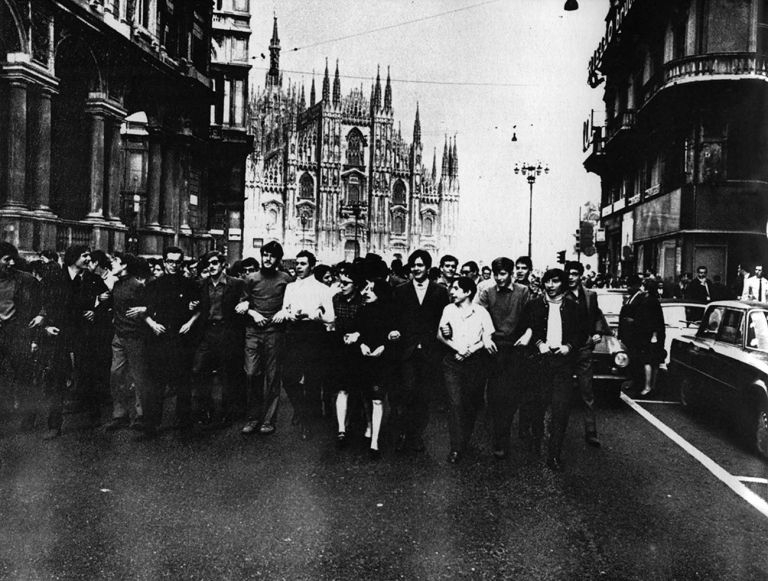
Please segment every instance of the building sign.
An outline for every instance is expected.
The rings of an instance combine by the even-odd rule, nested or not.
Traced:
[[[263,246],[264,240],[263,242],[263,238],[253,238],[252,241],[252,245],[254,249],[259,249]]]
[[[605,51],[617,35],[621,27],[623,20],[633,5],[635,0],[619,0],[614,2],[615,6],[612,10],[609,19],[606,24],[606,32],[589,63],[588,75],[588,84],[593,88],[597,87],[602,81],[598,75],[598,71],[602,65],[603,56]]]
[[[229,228],[228,231],[228,240],[231,241],[238,241],[242,240],[242,230],[239,228]]]
[[[681,203],[681,190],[677,189],[667,194],[645,202],[634,210],[634,240],[642,240],[672,232],[678,231],[680,227]]]

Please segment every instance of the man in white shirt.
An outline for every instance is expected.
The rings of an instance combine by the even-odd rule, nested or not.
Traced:
[[[286,341],[287,347],[286,359],[283,371],[283,385],[294,409],[294,418],[300,427],[302,440],[308,440],[310,436],[308,421],[310,400],[319,400],[320,379],[322,374],[322,366],[323,344],[326,339],[326,325],[332,324],[335,319],[331,289],[311,275],[316,263],[315,255],[308,251],[304,250],[297,254],[295,269],[297,280],[287,285],[284,296],[282,309],[271,318],[274,323],[288,322]]]
[[[744,284],[744,289],[741,298],[743,300],[752,300],[762,302],[768,302],[766,299],[766,295],[768,295],[768,279],[762,276],[762,265],[756,265],[754,268],[754,276],[749,277]]]

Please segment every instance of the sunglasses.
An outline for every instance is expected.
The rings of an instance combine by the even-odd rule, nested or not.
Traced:
[[[217,259],[212,259],[208,261],[209,266],[210,265],[219,265],[220,263],[221,262]]]
[[[184,261],[182,260],[177,260],[165,259],[164,262],[170,264],[180,264]]]
[[[246,272],[256,272],[256,268],[254,267],[245,267],[244,270]]]

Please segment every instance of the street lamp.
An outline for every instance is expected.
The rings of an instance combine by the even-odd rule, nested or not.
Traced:
[[[302,229],[302,236],[301,245],[303,251],[305,249],[306,231],[307,226],[309,221],[309,218],[306,212],[302,212],[300,215],[300,221]]]
[[[529,221],[528,244],[528,256],[532,258],[532,206],[533,186],[536,180],[536,177],[541,175],[542,171],[546,174],[548,174],[549,170],[548,166],[542,167],[541,161],[536,164],[538,165],[529,165],[524,161],[521,166],[515,165],[514,172],[516,174],[521,174],[526,177],[529,187]]]
[[[354,234],[355,250],[354,248],[355,258],[358,258],[360,250],[358,240],[358,230],[359,226],[358,223],[363,211],[363,207],[360,202],[356,200],[347,204],[347,207],[351,212],[355,219],[355,229]],[[339,210],[340,219],[346,218],[343,205]]]

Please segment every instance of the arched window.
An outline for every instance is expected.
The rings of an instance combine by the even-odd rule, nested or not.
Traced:
[[[399,180],[395,182],[393,189],[393,196],[392,201],[393,205],[406,205],[406,188],[402,180]]]
[[[300,179],[299,190],[299,197],[303,199],[314,199],[314,183],[312,178],[308,173],[304,173]]]
[[[358,176],[350,175],[347,181],[347,195],[346,199],[348,204],[353,204],[362,202],[362,185],[360,180]]]
[[[353,262],[355,258],[359,257],[359,244],[357,241],[349,240],[345,242],[344,251],[345,261],[349,262]]]
[[[349,165],[364,166],[363,137],[359,130],[354,129],[347,135],[347,164]]]
[[[405,230],[405,222],[404,218],[402,214],[396,214],[393,219],[393,234],[400,235],[404,234]]]
[[[432,236],[434,228],[434,220],[432,216],[427,216],[423,219],[422,230],[423,234],[427,236]]]

